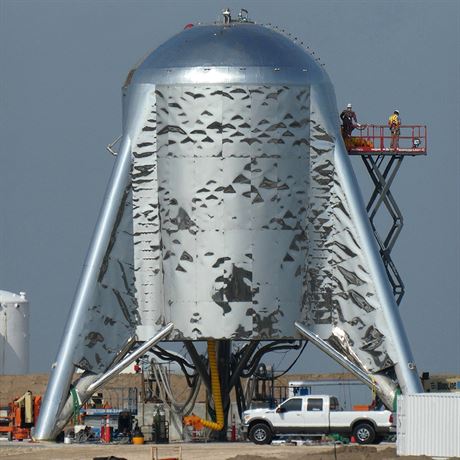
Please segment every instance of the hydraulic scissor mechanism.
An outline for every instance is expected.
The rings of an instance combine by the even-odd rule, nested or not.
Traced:
[[[394,263],[391,257],[391,252],[402,229],[403,225],[403,216],[390,190],[391,185],[401,165],[403,159],[403,155],[369,155],[361,156],[367,170],[374,185],[374,189],[368,202],[366,208],[375,237],[379,246],[380,254],[382,258],[397,304],[400,304],[405,292],[404,284]],[[378,231],[376,219],[378,212],[382,209],[382,205],[388,212],[392,220],[391,228],[386,233],[382,233]]]

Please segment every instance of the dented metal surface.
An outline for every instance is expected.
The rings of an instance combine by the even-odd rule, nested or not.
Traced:
[[[136,287],[143,327],[158,325],[170,320],[174,322],[177,339],[229,338],[240,339],[288,338],[295,336],[293,322],[300,319],[364,370],[373,372],[393,366],[393,346],[365,254],[360,245],[360,238],[350,214],[347,197],[342,188],[335,168],[335,139],[321,123],[321,107],[310,104],[310,86],[160,85],[151,90],[148,117],[133,146],[134,235]]]
[[[362,366],[355,364],[357,361],[356,356],[352,353],[355,359],[351,360],[339,347],[333,346],[334,342],[329,339],[329,341],[324,340],[317,335],[308,330],[303,324],[296,322],[295,325],[300,334],[337,362],[339,364],[353,374],[379,396],[386,407],[392,409],[396,394],[397,385],[393,375],[387,375],[387,370],[377,374],[363,370]]]
[[[45,398],[40,437],[48,438],[52,423],[66,399],[74,364],[94,373],[105,372],[130,339],[147,340],[172,321],[174,340],[235,339],[281,339],[298,337],[294,324],[297,320],[363,371],[385,382],[396,374],[404,391],[415,392],[420,388],[407,340],[339,131],[334,91],[327,76],[310,55],[282,35],[252,23],[198,27],[182,32],[154,52],[133,71],[124,90],[124,134],[116,165],[57,360],[57,371],[52,374]],[[165,50],[178,59],[177,66],[164,67]]]
[[[170,318],[176,325],[176,339],[224,338],[251,339],[293,337],[293,324],[302,301],[302,274],[305,264],[305,229],[308,180],[309,104],[309,88],[281,86],[182,86],[156,86],[148,119],[134,144],[133,155],[134,236],[136,284],[141,314],[147,325],[161,324]]]
[[[107,247],[98,272],[97,279],[93,293],[77,343],[74,355],[74,364],[83,369],[95,372],[102,372],[106,370],[129,339],[135,336],[137,326],[140,322],[134,284],[132,230],[132,199],[131,184],[124,191]]]
[[[362,237],[350,213],[349,200],[357,200],[356,196],[347,196],[337,172],[336,161],[336,144],[342,142],[341,138],[335,137],[329,133],[323,120],[327,115],[319,106],[312,108],[312,121],[310,159],[311,186],[309,195],[308,232],[308,248],[305,290],[305,297],[300,319],[312,331],[317,333],[350,360],[367,372],[375,372],[393,365],[394,347],[388,327],[382,311],[382,306],[369,265],[369,254],[363,250],[361,243]]]

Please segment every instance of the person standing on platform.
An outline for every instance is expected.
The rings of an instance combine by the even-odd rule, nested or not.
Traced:
[[[352,105],[349,103],[346,108],[342,112],[340,115],[340,119],[342,120],[342,132],[344,139],[351,137],[352,132],[358,123],[357,122],[357,118],[355,113],[352,109]]]
[[[388,124],[390,129],[391,135],[391,139],[390,150],[396,151],[399,147],[399,142],[400,130],[401,122],[399,114],[399,110],[394,110],[394,113],[389,117]]]

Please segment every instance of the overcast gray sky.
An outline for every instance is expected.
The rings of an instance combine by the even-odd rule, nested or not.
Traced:
[[[121,133],[121,86],[130,68],[145,54],[182,29],[185,23],[214,21],[226,5],[236,12],[243,6],[258,23],[275,23],[309,45],[321,58],[335,86],[339,108],[352,101],[360,122],[384,123],[394,108],[399,108],[404,124],[428,124],[429,156],[406,159],[392,189],[405,216],[405,226],[393,255],[408,290],[400,309],[420,371],[460,373],[460,141],[460,2],[456,1],[218,1],[42,1],[0,0],[0,290],[26,291],[31,303],[31,371],[47,371],[56,353],[114,160],[104,147]],[[328,359],[308,348],[296,368],[300,371],[329,371],[335,368]],[[366,197],[368,180],[357,158],[352,158]]]

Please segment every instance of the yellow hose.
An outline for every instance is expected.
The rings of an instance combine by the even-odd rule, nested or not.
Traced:
[[[218,370],[216,355],[215,341],[208,340],[208,355],[211,378],[211,388],[214,401],[216,418],[216,422],[206,420],[194,415],[184,417],[184,423],[187,425],[192,425],[197,429],[204,427],[210,428],[212,430],[219,431],[223,429],[224,425],[224,414],[222,402],[222,398]]]

